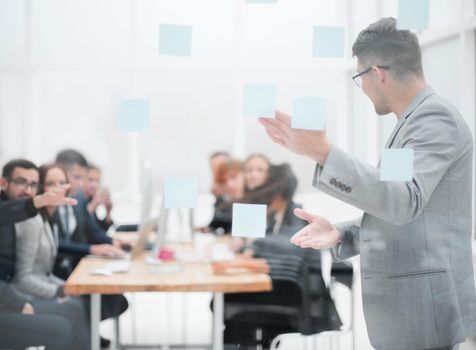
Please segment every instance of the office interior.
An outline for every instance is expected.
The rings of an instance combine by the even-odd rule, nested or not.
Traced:
[[[394,115],[377,116],[371,102],[351,80],[356,71],[356,59],[352,57],[351,46],[359,32],[369,24],[383,17],[398,17],[398,0],[278,0],[266,3],[249,3],[244,0],[0,0],[0,165],[19,157],[31,160],[39,165],[53,161],[58,151],[68,148],[77,149],[102,170],[102,182],[109,190],[114,203],[112,215],[116,225],[138,223],[144,220],[144,203],[150,199],[150,217],[158,216],[162,207],[164,181],[171,177],[193,177],[198,179],[198,202],[192,213],[195,227],[206,226],[213,214],[214,198],[209,189],[213,181],[208,159],[215,151],[224,151],[241,160],[254,153],[265,154],[273,164],[289,163],[299,183],[294,200],[307,210],[336,222],[357,218],[362,212],[313,188],[314,162],[286,151],[269,139],[257,119],[242,116],[243,86],[249,83],[269,84],[277,87],[277,109],[292,114],[294,98],[301,96],[318,96],[326,102],[326,131],[330,140],[363,161],[376,165],[383,147],[397,121]],[[428,28],[415,31],[420,41],[426,80],[438,93],[457,107],[474,135],[476,84],[476,0],[430,0]],[[125,294],[130,306],[121,317],[119,334],[123,343],[155,344],[164,348],[173,343],[192,344],[212,342],[211,292],[139,292]],[[283,338],[279,349],[372,349],[367,334],[362,308],[358,260],[353,260],[353,288],[339,285],[332,292],[340,318],[350,329],[335,333]],[[180,24],[192,27],[191,55],[182,56],[164,55],[159,53],[159,29],[161,24]],[[314,57],[312,50],[313,26],[332,26],[346,28],[343,57],[328,58]],[[123,99],[142,99],[148,101],[149,114],[148,125],[139,131],[122,130],[117,121],[118,106]],[[174,243],[194,240],[188,210],[171,210],[168,216],[166,242]],[[101,321],[100,334],[112,340],[111,348],[116,347],[114,321]],[[322,251],[323,279],[330,282],[331,259],[329,251]],[[460,349],[476,349],[476,340],[469,339]]]

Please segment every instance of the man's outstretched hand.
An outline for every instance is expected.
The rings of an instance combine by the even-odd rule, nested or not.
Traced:
[[[33,197],[33,204],[37,209],[48,206],[77,205],[77,199],[67,197],[67,192],[71,185],[67,184],[61,186],[52,188],[42,194]]]
[[[259,121],[265,128],[266,132],[272,141],[299,155],[303,155],[312,159],[321,165],[324,165],[330,150],[331,146],[330,142],[327,139],[325,131],[297,129],[293,129],[291,126],[291,117],[284,113],[277,111],[275,117],[276,118],[260,118]]]
[[[336,228],[327,219],[313,215],[301,209],[296,208],[293,213],[298,217],[309,222],[309,224],[294,235],[289,241],[299,247],[304,248],[322,249],[331,248],[338,244],[341,239],[340,234]]]

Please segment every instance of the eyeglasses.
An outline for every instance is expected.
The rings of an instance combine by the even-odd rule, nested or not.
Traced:
[[[22,190],[26,190],[27,188],[31,188],[32,191],[36,191],[38,188],[38,184],[37,182],[33,182],[29,183],[24,179],[20,179],[22,178],[18,179],[9,179],[8,183],[12,183]]]
[[[374,66],[373,66],[372,66],[352,77],[352,79],[356,85],[356,86],[360,88],[362,85],[362,76],[369,72],[373,69]],[[375,67],[388,70],[392,67],[388,66],[375,66]]]
[[[65,181],[49,181],[45,183],[45,187],[59,187],[67,184],[67,182]]]

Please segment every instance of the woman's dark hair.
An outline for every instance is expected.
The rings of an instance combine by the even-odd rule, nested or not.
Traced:
[[[284,163],[280,165],[271,165],[270,167],[267,181],[262,185],[253,190],[248,191],[239,201],[240,203],[259,204],[264,204],[269,205],[275,198],[279,196],[288,201],[292,200],[296,190],[298,182],[289,164]]]
[[[45,189],[45,184],[47,173],[52,169],[57,168],[61,170],[64,173],[67,184],[68,183],[66,170],[65,169],[61,164],[56,163],[53,163],[49,164],[45,164],[39,167],[39,181],[38,194],[44,193]]]

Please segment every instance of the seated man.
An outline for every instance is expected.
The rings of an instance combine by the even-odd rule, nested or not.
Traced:
[[[111,217],[111,213],[113,206],[110,196],[109,190],[107,188],[101,187],[101,182],[102,174],[100,168],[94,165],[90,164],[88,166],[87,179],[84,190],[86,196],[88,201],[87,208],[88,212],[93,216],[100,227],[106,232],[113,224],[113,221]],[[98,218],[96,211],[99,206],[103,206],[106,211],[104,218]]]
[[[80,250],[70,249],[72,245],[77,246],[78,243],[105,246],[113,245],[115,250],[105,249],[104,253],[100,250],[99,255],[107,255],[122,256],[126,253],[121,249],[121,242],[111,239],[106,233],[98,224],[93,216],[88,212],[87,208],[88,202],[83,190],[87,175],[87,170],[88,164],[86,158],[76,150],[69,149],[59,152],[56,159],[57,164],[63,166],[66,171],[68,181],[71,185],[70,192],[72,196],[78,200],[78,205],[73,207],[69,206],[59,207],[56,213],[55,221],[58,223],[60,245],[65,249],[60,249],[55,270],[56,275],[66,280],[85,252]],[[90,254],[97,254],[95,251]]]
[[[56,206],[63,205],[75,205],[77,200],[65,197],[67,188],[56,189],[40,195],[36,195],[39,179],[37,167],[31,162],[23,159],[17,159],[11,161],[4,166],[0,180],[1,191],[0,196],[0,337],[3,346],[14,348],[24,348],[28,346],[45,345],[49,349],[55,349],[72,348],[72,327],[68,320],[56,314],[55,310],[46,306],[42,313],[47,315],[35,315],[35,310],[27,297],[15,290],[9,283],[14,276],[16,255],[16,234],[14,224],[35,216],[40,208],[50,205]]]
[[[88,202],[84,190],[88,169],[88,163],[85,157],[78,151],[71,149],[67,149],[58,153],[55,162],[65,168],[68,181],[71,186],[70,192],[78,201],[78,205],[73,207],[69,206],[57,208],[55,221],[58,227],[60,242],[96,244],[113,246],[114,250],[107,249],[107,255],[118,256],[123,256],[126,252],[122,249],[130,249],[130,244],[112,239],[99,225],[93,215],[89,213],[87,208]],[[128,303],[126,299],[123,295],[102,295],[101,302],[101,313],[102,319],[117,317],[123,313],[128,307]],[[54,270],[55,275],[67,281],[67,278],[79,261],[81,256],[69,254],[64,254],[60,251],[57,257],[56,266]],[[109,340],[101,338],[102,345],[109,345]]]
[[[62,226],[65,234],[71,241],[84,242],[95,244],[102,243],[113,244],[119,248],[121,243],[113,241],[97,223],[92,215],[88,212],[87,207],[88,201],[84,192],[85,182],[87,177],[88,167],[88,163],[85,157],[77,151],[69,149],[61,151],[57,156],[56,162],[65,168],[69,182],[71,186],[70,192],[74,198],[78,199],[78,205],[73,208],[61,208],[58,212],[59,216],[58,219]]]

